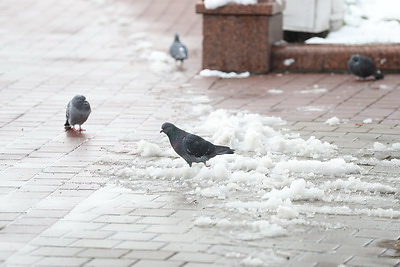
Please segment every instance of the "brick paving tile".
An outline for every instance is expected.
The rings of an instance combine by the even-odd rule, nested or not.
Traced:
[[[160,260],[164,260],[171,257],[171,256],[175,254],[175,252],[163,251],[155,251],[139,250],[135,250],[123,256],[123,258],[137,259],[141,259]]]
[[[132,266],[136,261],[137,260],[125,259],[101,259],[96,258],[84,264],[83,266],[94,266],[92,267],[102,266],[106,267],[111,266]]]
[[[0,3],[0,24],[2,31],[0,57],[0,181],[0,265],[11,266],[227,266],[251,265],[284,266],[393,266],[400,264],[397,251],[379,246],[381,240],[399,238],[397,218],[378,218],[365,215],[316,214],[301,224],[287,227],[296,229],[287,236],[249,240],[234,240],[234,233],[194,226],[194,220],[199,217],[215,217],[224,215],[212,200],[198,198],[188,201],[184,185],[177,184],[177,191],[152,190],[150,178],[141,180],[142,186],[125,188],[114,183],[106,172],[109,166],[98,161],[113,152],[120,163],[130,161],[133,155],[115,152],[124,144],[133,150],[138,140],[159,140],[161,123],[171,119],[183,123],[182,115],[196,104],[211,105],[213,109],[223,108],[245,110],[267,116],[278,116],[288,121],[286,125],[277,127],[300,133],[304,139],[313,136],[338,146],[338,152],[365,159],[369,157],[398,159],[399,151],[380,152],[371,150],[374,142],[389,144],[399,142],[400,94],[400,74],[387,74],[384,80],[361,82],[346,74],[327,74],[273,73],[241,79],[199,78],[202,49],[201,16],[194,13],[195,2],[180,0],[143,1],[113,0],[105,1],[27,0],[15,5],[13,0],[5,0]],[[64,132],[65,105],[77,93],[87,96],[93,110],[82,133]],[[179,70],[172,61],[157,56],[157,52],[167,52],[174,32],[178,32],[190,50],[190,57]],[[364,166],[369,172],[362,177],[365,182],[383,181],[398,189],[399,168],[383,166],[369,166],[367,161]],[[398,211],[398,193],[380,194],[369,193],[376,198],[373,208],[392,208]],[[339,125],[331,126],[323,123],[334,115],[342,121]],[[364,202],[358,199],[351,205],[362,211]],[[163,187],[167,181],[157,180],[157,187]],[[372,123],[362,124],[365,119],[371,119]],[[338,229],[325,229],[337,224]],[[127,169],[136,163],[128,162]]]
[[[171,261],[153,260],[148,260],[144,259],[139,261],[133,265],[131,266],[140,267],[159,267],[157,266],[173,267],[186,266],[185,262],[179,261]]]
[[[46,257],[39,261],[35,263],[35,266],[79,266],[89,261],[91,259],[86,258],[68,257],[53,257],[49,256],[51,257]]]

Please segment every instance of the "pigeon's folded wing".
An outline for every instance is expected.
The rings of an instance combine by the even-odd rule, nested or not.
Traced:
[[[185,136],[183,140],[183,144],[186,149],[187,153],[196,156],[194,157],[199,157],[212,154],[215,149],[214,145],[211,143],[196,135],[190,134],[189,134]]]

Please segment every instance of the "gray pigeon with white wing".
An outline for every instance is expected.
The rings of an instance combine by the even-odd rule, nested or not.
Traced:
[[[164,132],[168,137],[171,144],[176,153],[184,159],[189,165],[191,167],[193,162],[198,163],[202,162],[205,166],[209,167],[206,163],[206,161],[218,155],[229,154],[233,154],[234,150],[228,147],[224,146],[215,145],[199,136],[189,133],[177,127],[171,123],[167,122],[162,124],[162,130],[159,132]]]
[[[66,131],[71,130],[78,131],[80,132],[85,130],[81,128],[82,124],[86,122],[91,112],[91,108],[89,103],[90,102],[86,101],[86,97],[82,95],[77,95],[73,97],[73,98],[68,104],[66,110],[66,121],[64,125]],[[74,127],[78,124],[78,130]]]
[[[188,58],[188,50],[186,46],[181,42],[178,34],[176,33],[172,44],[169,51],[170,55],[177,61],[180,61],[182,65],[183,63],[183,61]]]
[[[348,62],[348,68],[351,73],[363,79],[364,79],[370,76],[374,76],[375,80],[383,79],[385,77],[382,73],[376,66],[372,59],[366,56],[364,56],[357,54],[353,54],[355,55],[352,55]]]

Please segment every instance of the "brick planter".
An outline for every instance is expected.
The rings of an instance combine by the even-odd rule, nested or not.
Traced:
[[[196,3],[196,13],[203,14],[203,50],[202,65],[203,69],[208,69],[219,70],[229,72],[231,71],[240,72],[248,71],[252,73],[268,73],[271,69],[271,52],[272,44],[277,41],[282,40],[283,36],[282,25],[282,7],[274,2],[261,2],[255,5],[244,5],[230,4],[226,6],[211,10],[205,8],[203,2]]]
[[[400,44],[378,44],[358,45],[324,44],[281,44],[279,45],[274,45],[272,49],[272,67],[274,71],[309,72],[347,72],[347,63],[351,55],[357,53],[371,57],[375,62],[378,68],[385,72],[400,72]]]

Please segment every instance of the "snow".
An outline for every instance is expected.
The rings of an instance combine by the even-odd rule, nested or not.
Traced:
[[[382,143],[378,142],[374,142],[372,150],[373,149],[375,151],[400,151],[400,143],[394,143],[391,145],[386,145]]]
[[[293,159],[286,161],[281,161],[275,165],[275,170],[286,170],[290,172],[297,173],[313,173],[322,174],[328,176],[342,176],[343,174],[358,173],[362,169],[353,163],[347,163],[344,159],[340,158],[335,158],[327,161],[313,160],[303,160]]]
[[[371,177],[363,166],[398,166],[400,161],[396,159],[380,161],[376,159],[360,160],[356,157],[340,154],[337,146],[320,140],[313,136],[306,138],[285,128],[287,123],[279,117],[270,117],[248,112],[221,109],[214,110],[206,104],[210,101],[207,97],[194,95],[193,98],[178,100],[190,102],[188,110],[183,110],[178,126],[189,132],[195,133],[216,144],[227,145],[235,149],[235,154],[218,156],[208,161],[211,167],[207,168],[202,164],[195,164],[191,167],[172,150],[167,137],[161,134],[156,140],[123,140],[101,159],[96,172],[107,177],[119,185],[143,192],[175,192],[186,199],[188,203],[195,201],[207,209],[218,210],[210,216],[207,212],[194,215],[192,223],[196,227],[208,228],[238,241],[248,241],[288,235],[305,225],[321,226],[325,229],[335,229],[346,227],[341,223],[328,223],[313,218],[327,214],[350,215],[357,215],[392,218],[399,218],[397,187],[381,177]],[[369,145],[369,151],[400,151],[400,143],[386,144],[376,142]],[[259,255],[242,255],[247,265],[258,264]]]
[[[253,5],[257,3],[257,0],[204,0],[204,4],[206,9],[216,9],[216,8],[224,6],[230,3],[234,3],[244,5]]]
[[[340,124],[340,119],[336,117],[332,117],[328,119],[323,123],[331,126],[335,126]]]
[[[327,110],[327,107],[321,106],[303,106],[305,107],[300,107],[296,109],[300,111],[311,112],[321,112]]]
[[[400,1],[396,0],[347,0],[345,8],[345,17],[344,19],[345,25],[337,31],[329,33],[326,38],[313,37],[305,41],[310,44],[356,44],[379,43],[400,43]]]
[[[228,73],[216,70],[213,70],[205,69],[199,72],[200,76],[206,77],[210,77],[229,78],[245,78],[250,76],[250,73],[248,72],[239,73],[231,72]]]
[[[339,190],[344,190],[352,192],[358,191],[369,192],[393,193],[397,193],[397,189],[395,187],[379,184],[381,183],[372,183],[364,182],[359,178],[351,177],[346,181],[340,179],[333,181],[328,181],[325,183],[325,187],[330,189]]]
[[[294,62],[295,64],[295,59],[291,58],[287,59],[286,58],[283,62],[284,67],[285,66],[289,66],[293,64]]]
[[[273,94],[281,94],[285,91],[277,89],[276,89],[271,89],[267,91],[268,93]]]
[[[315,89],[310,89],[298,91],[302,94],[318,94],[327,92],[327,89],[321,88],[313,88]]]
[[[173,70],[174,66],[174,62],[172,58],[170,56],[163,52],[157,51],[152,51],[149,56],[148,59],[150,62],[149,69],[154,73],[169,73]]]
[[[151,143],[148,142],[144,140],[140,140],[137,144],[137,149],[131,153],[138,154],[142,157],[156,157],[163,156],[164,154],[160,147],[155,144]]]

